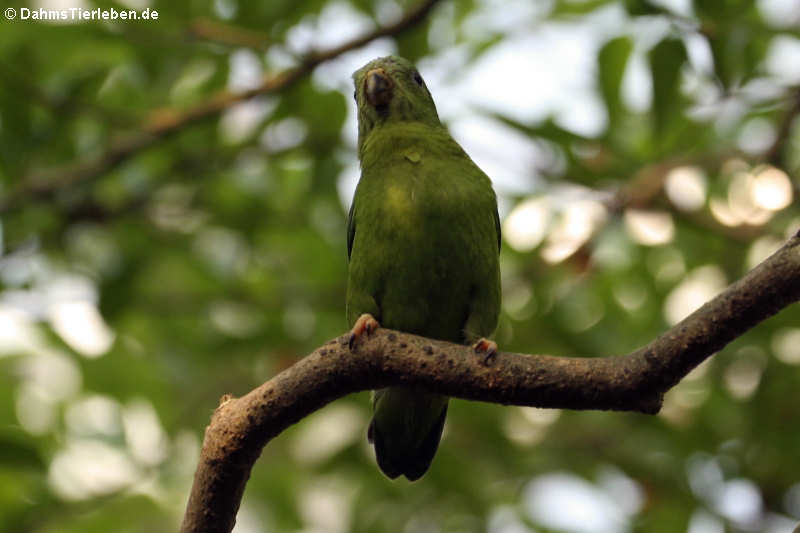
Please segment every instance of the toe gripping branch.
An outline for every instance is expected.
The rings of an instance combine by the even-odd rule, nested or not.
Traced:
[[[498,346],[496,342],[484,338],[480,338],[472,347],[475,352],[484,354],[483,360],[483,364],[488,366],[496,356],[498,351]]]
[[[363,334],[370,336],[380,325],[372,315],[365,313],[360,316],[356,321],[349,335],[348,342],[349,349],[352,350],[357,342]]]

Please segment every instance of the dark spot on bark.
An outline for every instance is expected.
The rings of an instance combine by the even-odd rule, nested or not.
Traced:
[[[324,356],[328,354],[326,353],[328,353],[326,349],[321,349],[323,350],[319,350],[321,351],[319,352],[321,356]]]
[[[432,355],[433,353],[433,349],[431,346],[427,345],[423,347],[423,351],[428,355]]]
[[[397,338],[395,334],[391,333],[387,335],[388,339],[388,340],[393,342],[396,341]]]
[[[407,343],[403,342],[399,344],[400,348],[405,348],[407,347]]]

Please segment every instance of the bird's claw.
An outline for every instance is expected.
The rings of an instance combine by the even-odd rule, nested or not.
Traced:
[[[483,358],[483,364],[488,366],[491,361],[496,357],[498,349],[497,343],[493,341],[484,338],[480,338],[472,347],[476,353],[481,353],[485,354]]]
[[[380,326],[376,319],[372,315],[365,313],[358,318],[349,335],[348,342],[349,349],[352,351],[357,340],[365,333],[369,336]]]

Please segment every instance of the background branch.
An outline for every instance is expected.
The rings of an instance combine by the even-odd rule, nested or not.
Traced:
[[[774,142],[770,146],[764,154],[763,157],[767,163],[780,167],[784,167],[784,149],[791,135],[791,130],[795,120],[800,113],[800,87],[795,87],[789,94],[788,100],[789,104],[788,108],[779,123]]]
[[[246,91],[235,93],[221,91],[206,101],[188,109],[179,111],[168,109],[154,111],[137,132],[112,142],[110,148],[98,157],[32,173],[27,176],[0,200],[0,214],[20,208],[25,201],[31,198],[46,198],[65,187],[97,178],[144,150],[152,146],[159,140],[168,137],[197,122],[218,116],[221,112],[239,103],[255,97],[284,90],[310,73],[318,65],[381,37],[398,35],[422,21],[439,0],[424,0],[418,5],[409,11],[395,23],[379,28],[336,47],[323,51],[310,53],[295,67],[276,74],[268,74],[259,86]]]
[[[244,47],[263,50],[266,50],[271,43],[270,35],[266,32],[258,31],[229,24],[207,17],[200,17],[193,21],[189,28],[190,34],[196,38],[227,45],[235,47]]]
[[[468,347],[383,329],[361,342],[351,353],[344,337],[336,338],[240,399],[225,396],[205,433],[204,442],[181,532],[231,532],[249,473],[263,446],[289,426],[332,401],[351,393],[393,385],[413,386],[460,398],[516,405],[557,408],[635,411],[652,414],[659,412],[663,395],[698,364],[759,322],[800,299],[800,236],[796,235],[778,251],[706,304],[643,348],[622,357],[576,358],[501,353],[487,367]]]

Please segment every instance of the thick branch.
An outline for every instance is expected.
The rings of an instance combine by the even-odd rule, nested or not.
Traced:
[[[259,86],[249,90],[237,93],[221,91],[203,103],[182,111],[164,110],[153,112],[150,117],[137,132],[111,143],[110,148],[98,157],[30,174],[0,200],[0,214],[22,207],[23,202],[30,198],[46,198],[65,187],[95,179],[112,170],[120,164],[153,145],[159,140],[174,134],[197,122],[218,116],[221,112],[239,103],[261,95],[271,94],[284,90],[307,75],[318,65],[381,37],[398,35],[422,21],[439,0],[422,0],[420,4],[395,23],[374,30],[341,45],[324,51],[310,53],[298,66],[279,73],[267,75]]]
[[[800,239],[797,235],[772,256],[698,310],[646,346],[625,356],[602,358],[575,358],[501,353],[487,366],[467,347],[383,329],[364,339],[350,352],[344,336],[331,341],[240,399],[225,398],[214,414],[205,435],[202,452],[181,532],[230,532],[252,466],[264,446],[287,427],[330,402],[351,393],[393,385],[413,386],[460,398],[525,406],[636,411],[653,414],[659,411],[664,394],[698,364],[756,324],[800,299]]]

